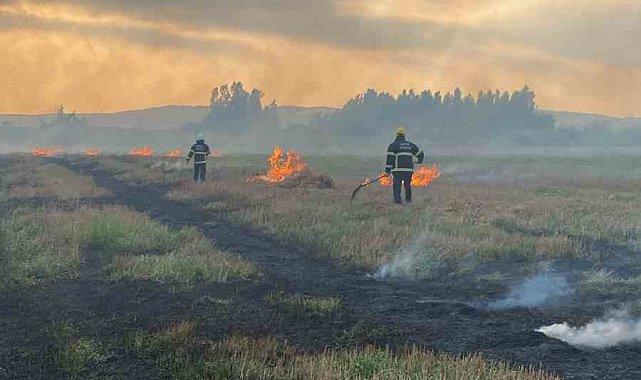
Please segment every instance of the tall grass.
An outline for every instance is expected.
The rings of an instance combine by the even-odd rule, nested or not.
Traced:
[[[637,173],[631,174],[626,170],[633,162],[627,157],[615,157],[614,162],[598,157],[565,159],[537,157],[506,157],[479,158],[441,157],[444,175],[427,189],[415,189],[414,205],[400,209],[391,204],[391,190],[377,185],[362,190],[351,209],[349,201],[351,191],[362,178],[337,181],[338,188],[333,190],[285,189],[260,183],[246,184],[245,179],[251,175],[246,168],[223,168],[221,178],[214,176],[206,184],[194,185],[188,180],[178,184],[167,194],[169,198],[195,203],[226,216],[232,222],[252,225],[316,254],[338,259],[350,265],[357,265],[372,269],[395,258],[409,247],[413,252],[419,275],[430,275],[420,269],[435,267],[427,262],[447,261],[466,270],[475,265],[490,263],[520,262],[530,271],[536,270],[538,262],[570,258],[599,259],[622,247],[637,251],[641,234],[641,182]],[[318,165],[342,176],[350,171],[335,163],[346,157],[317,159]],[[361,167],[369,166],[369,161],[359,160]]]
[[[477,355],[458,357],[437,354],[415,347],[410,347],[399,352],[370,346],[345,350],[329,349],[319,353],[299,351],[271,337],[260,338],[237,335],[216,342],[195,336],[195,324],[185,321],[176,324],[165,330],[153,334],[139,333],[131,337],[129,344],[138,354],[154,363],[162,374],[173,379],[306,379],[315,380],[344,379],[351,380],[374,379],[420,379],[467,380],[471,379],[490,380],[550,380],[558,378],[544,372],[526,368],[514,368],[506,364],[487,361]]]
[[[97,187],[91,178],[79,175],[59,165],[48,163],[39,158],[33,157],[21,157],[13,160],[0,176],[0,200],[7,199],[18,199],[48,197],[53,197],[63,199],[72,199],[82,197],[96,197],[108,194],[107,190]]]
[[[13,288],[23,286],[37,286],[58,279],[71,279],[77,277],[82,261],[78,243],[72,239],[55,239],[56,232],[52,231],[47,224],[43,222],[39,212],[32,212],[25,210],[16,210],[3,217],[0,221],[0,288]]]
[[[56,343],[56,347],[53,351],[53,360],[60,371],[67,375],[72,379],[83,379],[87,378],[86,374],[88,363],[98,363],[110,358],[110,354],[99,342],[92,338],[86,337],[78,337],[78,332],[74,327],[65,321],[58,321],[50,332]]]
[[[192,284],[198,281],[211,282],[222,282],[240,278],[250,278],[255,272],[255,267],[236,256],[216,249],[208,239],[195,229],[173,230],[154,221],[145,216],[122,207],[95,208],[83,207],[70,211],[52,206],[47,208],[25,209],[16,211],[0,221],[0,271],[3,275],[0,281],[1,287],[31,286],[40,285],[59,279],[77,277],[85,260],[82,253],[87,250],[107,263],[107,271],[114,279],[125,278],[136,278]]]

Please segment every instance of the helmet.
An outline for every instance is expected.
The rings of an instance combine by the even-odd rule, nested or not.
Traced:
[[[396,134],[397,135],[404,136],[406,135],[406,131],[404,127],[398,127],[395,132]]]
[[[204,140],[205,140],[205,138],[203,134],[198,134],[197,137],[197,141]]]

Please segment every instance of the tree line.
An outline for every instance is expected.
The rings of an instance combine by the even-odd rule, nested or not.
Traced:
[[[554,133],[554,119],[550,116],[539,113],[534,92],[527,85],[521,89],[511,92],[495,90],[480,91],[476,96],[469,94],[464,95],[459,88],[445,94],[427,89],[418,93],[411,89],[404,90],[395,95],[370,89],[353,97],[338,110],[318,115],[309,127],[315,131],[348,138],[386,134],[395,126],[402,125],[411,129],[415,135],[438,142],[452,142],[490,140],[502,137],[527,143],[543,133]],[[212,90],[209,113],[200,124],[189,128],[241,134],[251,125],[263,127],[278,125],[276,101],[266,106],[262,105],[263,92],[258,89],[246,90],[241,82],[235,82],[230,85],[225,84]]]
[[[338,112],[325,116],[321,121],[323,127],[334,132],[357,136],[389,132],[390,128],[396,125],[403,125],[423,136],[438,140],[451,141],[492,138],[503,135],[511,135],[526,132],[550,132],[554,130],[554,121],[552,117],[539,113],[535,100],[535,93],[526,85],[520,90],[509,93],[505,91],[482,91],[475,97],[470,94],[464,96],[460,88],[456,88],[453,93],[448,92],[443,94],[439,91],[433,92],[428,89],[416,94],[412,89],[404,90],[395,96],[387,92],[381,92],[371,89],[350,99]]]

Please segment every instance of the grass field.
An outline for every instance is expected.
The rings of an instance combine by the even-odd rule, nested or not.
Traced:
[[[410,207],[398,208],[390,202],[390,189],[373,185],[363,191],[351,206],[349,200],[351,190],[365,177],[371,177],[377,173],[376,160],[310,157],[312,169],[333,175],[338,185],[336,189],[286,189],[262,183],[247,184],[245,180],[259,170],[254,159],[225,158],[216,163],[208,183],[196,185],[189,181],[189,168],[178,167],[163,178],[174,186],[167,198],[189,202],[226,215],[231,222],[256,226],[283,240],[297,244],[312,252],[373,271],[403,255],[410,255],[413,265],[403,270],[405,275],[424,277],[445,271],[456,273],[478,272],[480,277],[500,279],[530,275],[540,269],[542,263],[576,260],[590,263],[603,273],[615,272],[601,283],[638,283],[637,277],[619,277],[617,259],[626,254],[625,260],[635,268],[639,264],[637,252],[641,218],[641,171],[636,168],[636,158],[627,156],[582,158],[543,158],[511,157],[466,159],[440,156],[437,160],[444,175],[429,187],[416,189],[415,201]],[[586,271],[585,290],[593,291],[598,282],[591,271]],[[358,170],[341,167],[340,161],[354,162]],[[495,273],[479,272],[481,268],[496,267]]]
[[[556,379],[540,371],[522,368],[514,369],[498,363],[489,363],[479,356],[455,357],[435,354],[413,347],[394,353],[385,349],[371,347],[355,348],[347,351],[330,349],[319,353],[307,353],[298,351],[289,345],[271,337],[251,337],[236,335],[221,341],[199,340],[195,333],[194,322],[182,321],[165,330],[152,334],[138,333],[130,339],[131,346],[144,357],[160,366],[162,372],[174,379],[306,379],[320,380],[341,379],[432,379],[506,379],[541,380]]]
[[[40,158],[27,155],[12,155],[7,160],[7,164],[0,168],[0,200],[18,198],[23,199],[39,197],[54,197],[62,199],[71,199],[83,197],[94,197],[106,195],[106,190],[97,188],[90,178],[79,176],[64,167],[50,163]]]
[[[7,288],[40,285],[56,280],[77,278],[86,259],[84,252],[88,251],[108,262],[107,271],[112,278],[139,278],[160,281],[171,281],[190,284],[196,281],[221,282],[237,278],[247,278],[255,274],[255,268],[234,256],[218,251],[198,231],[191,229],[175,231],[160,225],[137,213],[120,207],[98,208],[81,207],[72,211],[62,210],[54,204],[46,207],[17,209],[13,211],[0,222],[0,233],[3,249],[1,286]]]
[[[490,359],[467,349],[464,355],[434,353],[422,345],[401,344],[421,328],[392,326],[397,315],[391,314],[385,325],[374,325],[380,316],[361,316],[354,302],[360,289],[346,289],[341,293],[300,291],[287,280],[275,286],[247,250],[240,255],[214,244],[207,226],[224,223],[242,228],[250,238],[256,230],[282,244],[341,268],[442,283],[451,283],[455,294],[460,282],[493,294],[548,267],[567,274],[580,297],[624,301],[638,310],[637,294],[641,289],[640,231],[641,225],[641,171],[636,168],[637,158],[628,156],[571,158],[517,157],[432,157],[444,174],[428,188],[415,189],[415,203],[402,207],[392,204],[390,189],[376,184],[362,190],[353,203],[348,200],[355,185],[381,171],[379,158],[331,157],[305,157],[312,171],[332,175],[337,185],[334,189],[286,188],[261,182],[247,183],[248,178],[265,171],[264,156],[225,156],[212,162],[207,183],[195,185],[191,180],[191,168],[180,159],[108,156],[95,158],[65,157],[60,161],[16,155],[5,157],[0,177],[0,297],[44,293],[66,305],[84,297],[64,295],[77,284],[88,288],[75,291],[99,295],[113,304],[133,308],[121,312],[90,305],[85,313],[57,314],[34,319],[47,344],[39,354],[13,354],[9,357],[44,357],[42,367],[62,378],[128,378],[113,375],[115,363],[132,354],[139,362],[123,364],[125,369],[146,368],[164,379],[556,379],[553,373]],[[141,193],[161,191],[162,200],[207,216],[193,225],[165,223],[152,207],[149,214],[121,204],[135,200],[99,187],[92,178],[70,170],[69,162],[106,171]],[[463,312],[461,321],[475,318],[462,304],[440,300],[432,305],[439,317]],[[331,342],[321,347],[303,341],[299,332]],[[287,268],[290,257],[279,257],[275,268]],[[142,300],[149,303],[149,311],[132,307]],[[424,332],[422,343],[441,339]],[[436,318],[428,310],[419,325]],[[400,306],[399,318],[412,307]],[[392,293],[390,297],[401,300],[408,295]]]

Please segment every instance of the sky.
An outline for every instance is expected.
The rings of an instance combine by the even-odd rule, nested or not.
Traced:
[[[641,0],[193,0],[72,0],[66,1],[0,0],[0,113],[50,113],[58,103],[81,112],[110,112],[174,104],[206,105],[213,87],[239,80],[247,87],[263,89],[266,103],[275,98],[279,104],[307,106],[341,106],[351,97],[370,88],[396,93],[405,88],[453,91],[458,85],[465,93],[488,89],[515,90],[527,85],[535,90],[540,108],[624,116],[641,116]]]

